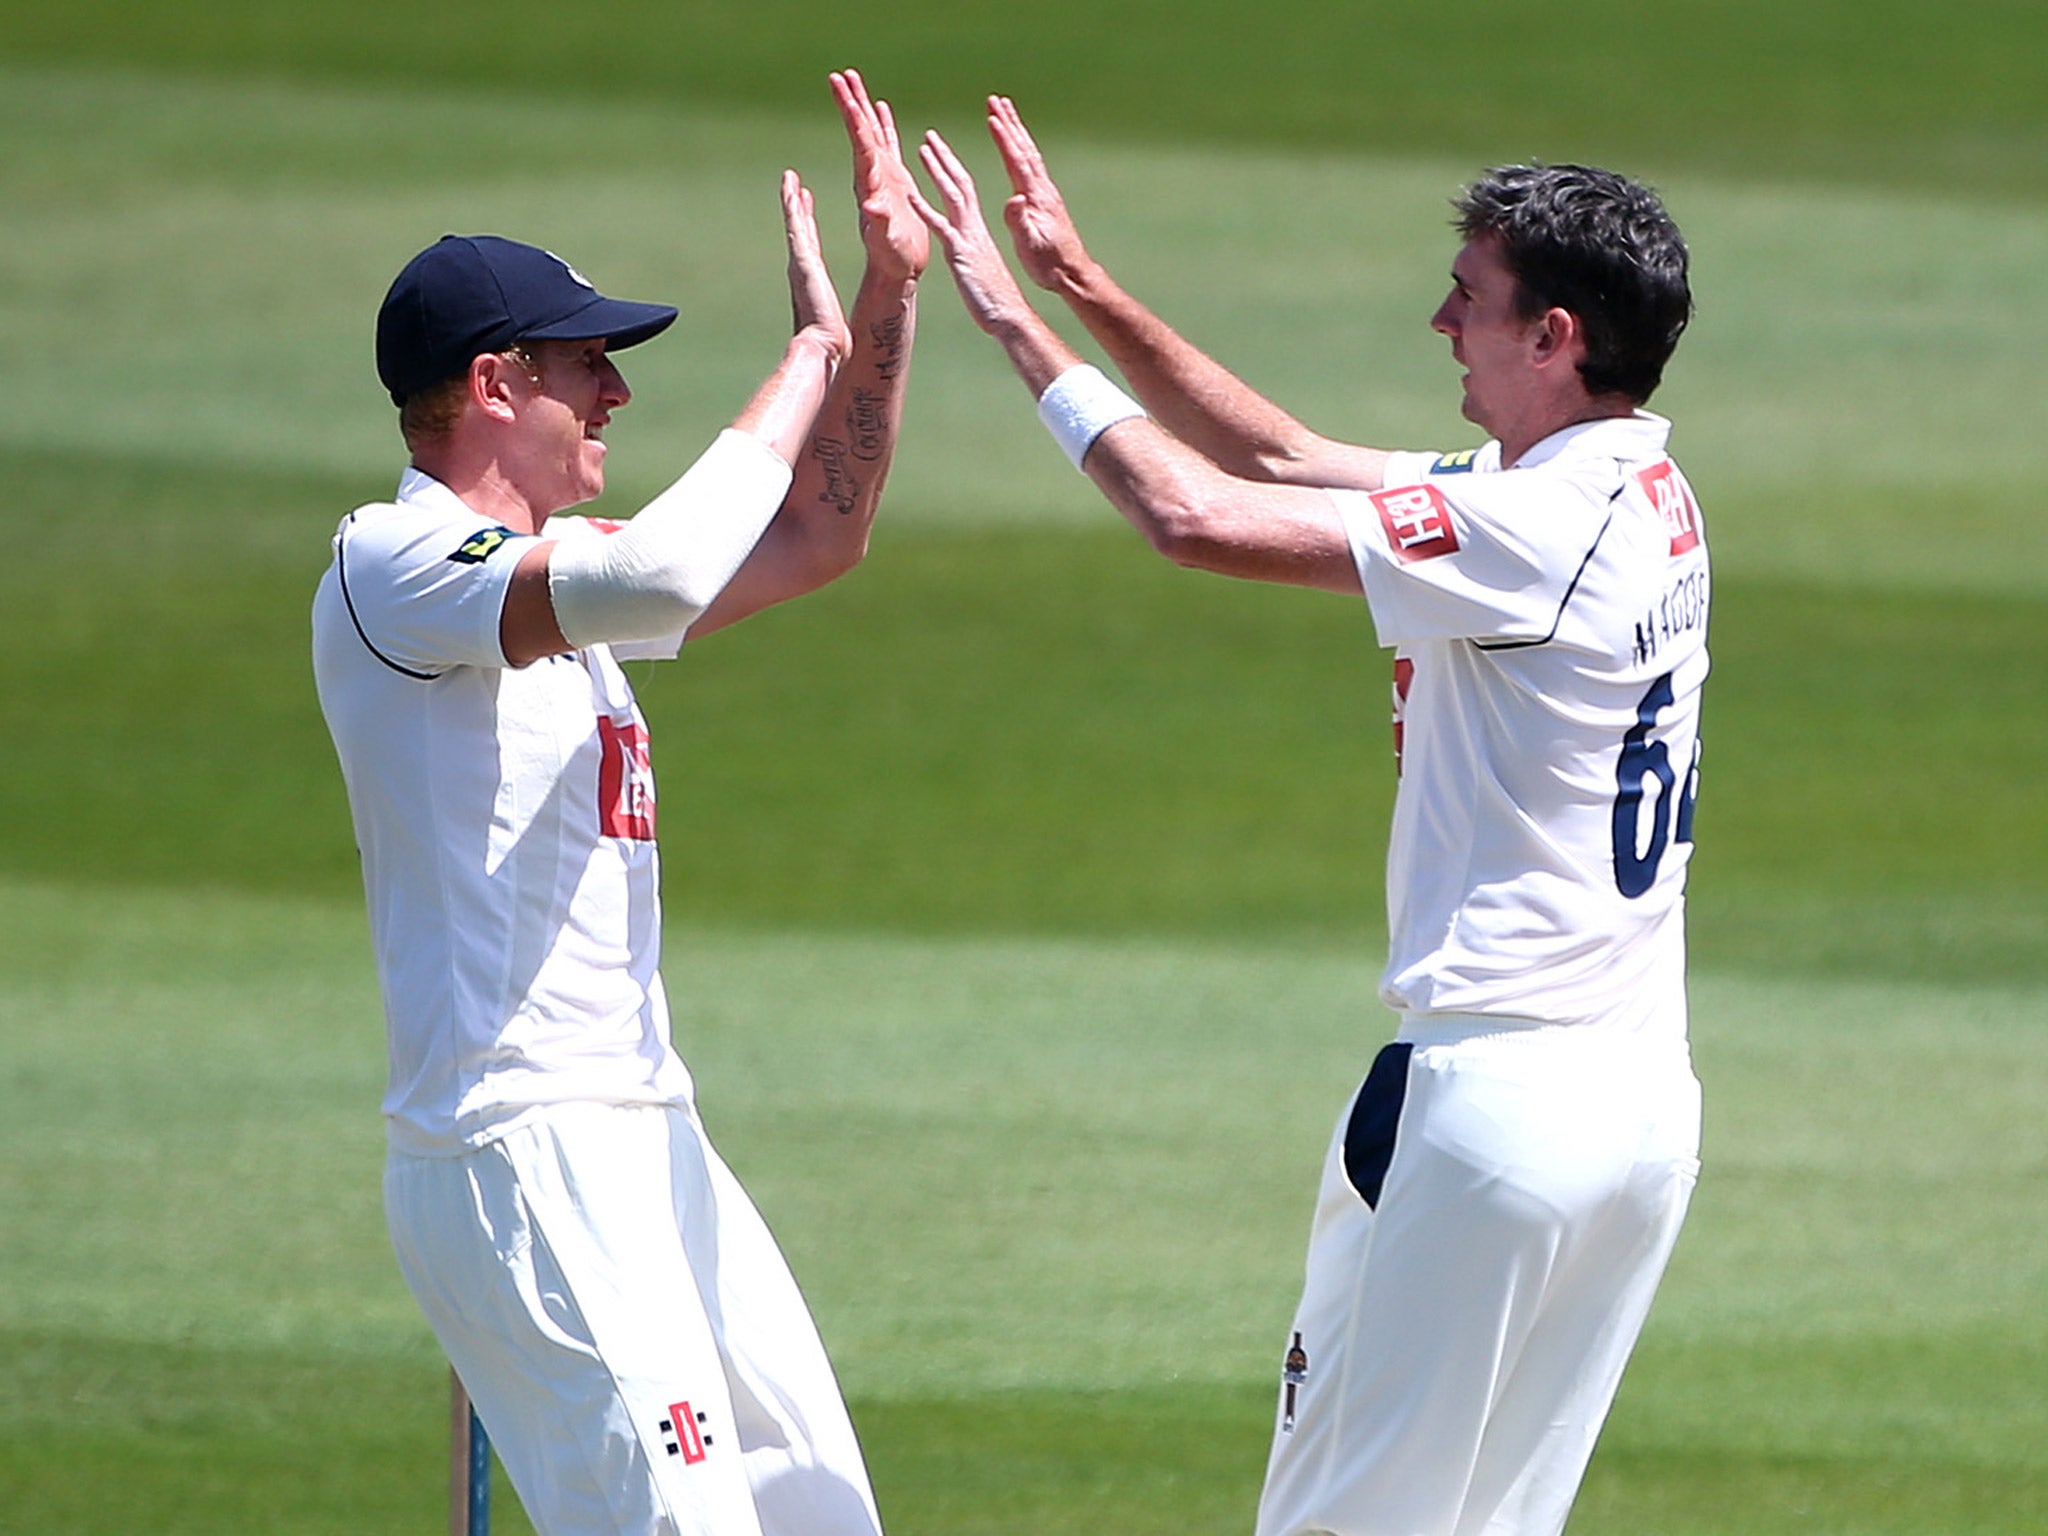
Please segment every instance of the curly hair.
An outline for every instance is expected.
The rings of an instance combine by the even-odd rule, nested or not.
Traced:
[[[1654,192],[1622,175],[1588,166],[1534,164],[1492,168],[1454,200],[1454,227],[1466,238],[1498,238],[1506,264],[1517,280],[1517,312],[1529,320],[1556,306],[1580,320],[1587,346],[1580,374],[1590,393],[1618,393],[1639,404],[1648,400],[1661,381],[1663,369],[1693,313],[1686,243]]]

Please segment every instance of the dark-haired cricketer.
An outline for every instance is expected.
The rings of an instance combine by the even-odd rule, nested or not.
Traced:
[[[1666,449],[1669,423],[1644,409],[1691,313],[1687,249],[1656,197],[1632,181],[1592,167],[1518,166],[1488,172],[1454,201],[1459,235],[1448,293],[1431,320],[1463,370],[1463,413],[1487,438],[1466,452],[1398,452],[1346,444],[1315,433],[1191,345],[1115,283],[1088,251],[1013,104],[992,97],[988,122],[1012,186],[1003,212],[1024,271],[1068,303],[1138,398],[1083,362],[1035,313],[989,235],[968,170],[935,133],[921,148],[939,205],[920,200],[972,317],[1003,346],[1052,436],[1161,555],[1199,569],[1363,597],[1392,662],[1397,791],[1387,864],[1390,951],[1379,994],[1400,1022],[1336,1121],[1314,1219],[1303,1293],[1286,1342],[1258,1536],[1554,1536],[1562,1527],[1681,1224],[1697,1174],[1700,1097],[1687,1040],[1683,892],[1692,834],[1709,589],[1706,545],[1694,496]]]
[[[395,498],[345,518],[314,606],[314,670],[356,824],[389,1037],[385,1211],[401,1270],[467,1390],[535,1527],[546,1536],[880,1536],[874,1498],[855,1433],[810,1313],[766,1225],[703,1131],[690,1073],[675,1049],[659,963],[661,917],[652,744],[621,661],[675,656],[681,645],[838,577],[863,557],[901,416],[918,278],[929,252],[889,113],[851,72],[831,77],[852,146],[867,265],[849,323],[824,268],[811,195],[790,171],[782,188],[794,335],[753,398],[672,486],[623,524],[559,516],[604,489],[609,421],[631,398],[615,355],[670,328],[676,308],[607,298],[554,253],[498,236],[447,237],[414,257],[391,286],[377,319],[377,364],[412,456]]]

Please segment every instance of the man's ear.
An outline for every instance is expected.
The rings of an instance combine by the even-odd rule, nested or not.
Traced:
[[[513,359],[501,353],[483,353],[471,359],[467,376],[471,403],[494,420],[509,422],[514,419],[517,404],[530,384],[529,376]]]
[[[1577,315],[1568,310],[1554,306],[1544,312],[1536,324],[1534,339],[1534,357],[1539,366],[1547,366],[1557,362],[1565,362],[1575,369],[1584,356],[1585,346],[1583,330]]]

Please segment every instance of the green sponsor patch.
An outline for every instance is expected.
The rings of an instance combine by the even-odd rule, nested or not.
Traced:
[[[1478,449],[1468,449],[1438,456],[1429,472],[1434,475],[1464,472],[1469,472],[1473,469]]]
[[[452,562],[476,564],[486,561],[514,535],[510,529],[500,526],[480,531],[467,540],[448,557]]]

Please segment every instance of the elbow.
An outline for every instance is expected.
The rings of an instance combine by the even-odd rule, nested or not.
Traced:
[[[1202,564],[1200,553],[1202,541],[1184,530],[1162,524],[1152,524],[1146,530],[1149,544],[1156,553],[1182,567],[1197,568]]]
[[[1255,451],[1244,471],[1244,478],[1275,484],[1297,483],[1308,460],[1306,454],[1288,447],[1274,446]]]
[[[1359,456],[1362,452],[1372,456],[1372,451],[1341,443],[1292,422],[1289,429],[1269,437],[1251,450],[1249,467],[1242,473],[1244,478],[1269,484],[1318,487],[1341,486],[1362,488]]]
[[[1150,546],[1161,556],[1182,567],[1204,569],[1212,567],[1219,544],[1220,509],[1192,495],[1174,495],[1157,501],[1149,507],[1141,525]]]
[[[1185,463],[1172,466],[1167,472],[1125,482],[1124,511],[1158,554],[1180,566],[1207,567],[1230,515],[1231,482],[1205,465]]]
[[[1244,478],[1274,484],[1301,484],[1318,483],[1323,473],[1326,439],[1303,428],[1271,440],[1253,450],[1251,466]]]
[[[868,549],[868,539],[864,530],[859,538],[836,541],[828,548],[816,551],[807,567],[807,574],[812,588],[822,587],[850,573],[864,560]]]
[[[834,526],[822,533],[805,530],[803,535],[792,540],[788,553],[788,568],[797,593],[809,592],[828,585],[851,572],[865,559],[869,545],[869,530],[863,523],[860,527]]]

